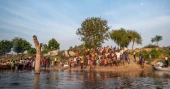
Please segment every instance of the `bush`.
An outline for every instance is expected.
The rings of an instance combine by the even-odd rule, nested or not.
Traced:
[[[159,46],[151,44],[145,46],[142,48],[155,48],[159,47]]]
[[[142,55],[145,59],[147,62],[149,58],[149,54],[151,54],[152,58],[152,59],[159,58],[159,55],[163,52],[160,50],[153,49],[150,51],[146,51],[144,50],[138,53],[137,52],[137,56],[138,56]]]
[[[152,58],[159,58],[159,56],[161,52],[159,50],[153,49],[148,53],[151,54]]]

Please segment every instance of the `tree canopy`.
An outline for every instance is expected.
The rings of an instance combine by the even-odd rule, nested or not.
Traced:
[[[36,54],[36,49],[35,48],[31,48],[28,50],[28,54]]]
[[[13,39],[12,38],[13,50],[14,52],[19,53],[24,53],[25,51],[30,49],[31,48],[31,44],[29,42],[22,38],[16,37]]]
[[[104,43],[104,39],[105,41],[109,36],[108,32],[110,28],[107,24],[107,20],[99,18],[100,17],[90,17],[92,18],[88,18],[83,21],[80,28],[78,28],[76,34],[80,36],[81,41],[83,41],[85,45],[86,48],[90,48],[101,47],[102,43]]]
[[[3,54],[5,54],[11,51],[11,49],[13,46],[11,41],[7,40],[1,40],[0,43],[0,52]]]
[[[158,47],[159,40],[160,42],[162,40],[162,36],[158,35],[157,35],[153,38],[151,38],[151,42],[156,42],[156,43]]]
[[[127,31],[123,28],[119,28],[121,29],[112,30],[110,33],[110,37],[118,46],[123,47],[127,47],[129,45],[130,41],[128,38],[128,36]]]
[[[60,49],[60,45],[53,37],[48,43],[48,49],[51,50],[56,50]]]
[[[128,39],[129,37],[130,42],[132,42],[132,50],[133,50],[135,42],[137,44],[142,44],[142,37],[141,36],[137,31],[133,30],[129,30],[127,31],[128,35]]]
[[[142,44],[142,39],[139,33],[133,30],[127,30],[123,28],[119,28],[121,29],[116,29],[111,31],[110,33],[110,37],[118,46],[123,47],[128,47],[128,46],[132,41],[132,50],[135,42],[137,44]]]

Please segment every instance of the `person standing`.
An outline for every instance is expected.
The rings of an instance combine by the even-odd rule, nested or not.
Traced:
[[[126,59],[126,55],[124,51],[122,55],[122,62],[124,67],[126,65],[124,64]]]
[[[11,64],[11,70],[14,70],[15,68],[15,63],[12,59]]]
[[[80,57],[81,69],[83,69],[84,62]]]
[[[165,60],[165,67],[168,67],[169,65],[168,61],[168,57],[166,55]]]
[[[47,65],[47,60],[48,59],[44,58],[44,69],[46,69]]]
[[[75,55],[74,62],[74,67],[76,67],[77,63],[77,57]]]
[[[48,57],[47,60],[47,66],[49,69],[51,62],[50,57]]]
[[[149,55],[149,61],[151,62],[152,61],[152,57],[150,53]]]
[[[126,56],[128,64],[130,64],[130,59],[129,54],[131,53],[127,52],[126,51]]]
[[[121,63],[120,59],[120,55],[121,56],[119,51],[117,52],[116,53],[116,57],[117,63],[116,61],[117,66],[120,66],[120,61]]]
[[[136,61],[136,54],[135,50],[133,54],[134,60],[135,63]]]
[[[141,57],[142,59],[142,68],[144,68],[144,66],[145,60],[143,56]]]
[[[55,56],[54,61],[54,66],[56,66],[57,62],[57,58]]]

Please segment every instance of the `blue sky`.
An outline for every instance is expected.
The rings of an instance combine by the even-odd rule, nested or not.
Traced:
[[[10,40],[15,37],[20,37],[25,39],[31,43],[34,48],[32,36],[37,34],[39,41],[43,43],[47,43],[51,38],[55,38],[60,44],[60,49],[67,49],[71,46],[78,45],[82,43],[79,39],[79,36],[76,35],[77,28],[81,26],[82,21],[86,18],[91,17],[100,17],[108,20],[108,25],[111,26],[111,29],[117,29],[122,27],[128,29],[135,30],[140,33],[143,39],[143,45],[135,45],[135,47],[141,47],[151,43],[151,38],[155,36],[155,35],[159,35],[163,36],[163,40],[159,44],[162,46],[166,46],[170,45],[170,0],[0,0],[0,40],[5,39]],[[102,46],[117,46],[114,42],[108,39]]]

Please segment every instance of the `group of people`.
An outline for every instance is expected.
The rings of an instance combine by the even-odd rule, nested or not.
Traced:
[[[34,57],[26,58],[21,57],[20,60],[15,60],[11,59],[13,60],[8,60],[7,62],[3,62],[1,59],[0,64],[0,65],[9,66],[10,64],[11,69],[14,70],[23,70],[28,69],[26,70],[31,69],[31,70],[34,69],[35,65],[35,58]]]
[[[40,60],[40,66],[45,68],[46,70],[46,68],[51,66],[51,62],[50,57],[41,57]]]
[[[114,47],[115,48],[109,47],[106,47],[102,48],[90,49],[84,50],[83,56],[82,57],[80,56],[75,56],[74,59],[72,59],[68,60],[68,65],[69,63],[70,68],[73,67],[81,66],[82,69],[84,65],[85,66],[89,66],[93,69],[94,67],[98,65],[99,66],[105,66],[103,67],[110,66],[121,66],[121,65],[125,66],[126,64],[130,64],[130,55],[129,57],[130,52],[125,48],[119,48],[121,49]]]

